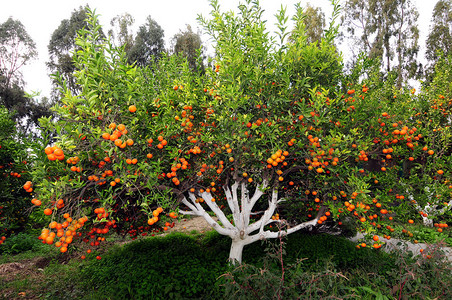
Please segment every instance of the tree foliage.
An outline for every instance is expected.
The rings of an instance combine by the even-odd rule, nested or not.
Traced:
[[[452,2],[447,0],[439,0],[436,4],[432,13],[432,23],[429,34],[427,38],[426,45],[426,58],[430,61],[436,61],[438,57],[437,51],[439,50],[443,52],[446,56],[451,53],[452,47]]]
[[[402,222],[418,218],[418,208],[430,204],[450,208],[452,204],[444,202],[450,193],[447,180],[452,172],[450,129],[442,125],[444,114],[450,114],[450,105],[439,111],[434,101],[440,96],[428,93],[415,96],[410,90],[393,88],[398,77],[391,73],[388,81],[381,83],[377,75],[372,74],[362,82],[342,86],[341,59],[334,46],[334,38],[337,34],[338,7],[336,1],[332,21],[319,46],[307,42],[302,9],[296,9],[293,42],[285,43],[287,18],[283,9],[277,14],[280,42],[269,36],[260,6],[251,0],[239,6],[238,13],[222,12],[217,1],[211,1],[212,10],[209,18],[200,17],[199,22],[216,42],[213,68],[203,72],[191,69],[186,57],[175,55],[163,55],[147,67],[128,64],[124,51],[99,38],[101,29],[95,14],[89,13],[89,30],[82,30],[75,43],[81,49],[74,54],[75,77],[79,87],[76,92],[61,84],[62,100],[54,109],[58,120],[42,119],[42,126],[58,134],[55,145],[36,152],[37,160],[33,173],[35,190],[44,210],[54,220],[40,237],[64,251],[74,238],[84,231],[88,242],[112,229],[136,236],[138,230],[156,230],[176,216],[174,210],[179,207],[179,213],[203,216],[216,231],[232,239],[230,259],[241,261],[243,247],[260,239],[273,238],[303,229],[348,223],[370,236],[379,233],[390,239],[392,218]],[[426,192],[419,192],[430,181],[429,190],[439,196],[429,199]],[[384,243],[378,237],[371,242],[377,249]],[[370,65],[365,59],[358,67]],[[412,200],[407,199],[414,193],[419,196]],[[441,131],[432,131],[436,123]],[[51,231],[63,240],[50,236]]]
[[[78,50],[78,48],[75,43],[78,31],[84,28],[89,28],[89,24],[86,22],[88,6],[82,7],[81,5],[78,9],[73,11],[70,18],[62,20],[57,29],[53,32],[48,46],[48,50],[50,59],[47,65],[51,74],[57,74],[60,80],[58,83],[54,76],[53,79],[54,88],[52,92],[52,97],[55,99],[59,97],[57,89],[58,85],[61,85],[63,81],[74,93],[78,87],[75,79],[73,75],[75,68],[73,60],[73,53]],[[104,37],[103,31],[99,32],[99,37]]]
[[[23,138],[17,130],[11,115],[5,107],[0,106],[0,174],[1,178],[0,183],[0,235],[9,235],[24,229],[28,224],[28,210],[30,206],[31,195],[30,191],[25,191],[22,187],[26,182],[31,179],[29,172],[31,162],[27,152],[27,147],[30,145],[27,140]],[[0,244],[4,242],[0,239]]]

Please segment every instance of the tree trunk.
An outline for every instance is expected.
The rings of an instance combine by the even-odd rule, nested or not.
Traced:
[[[243,249],[246,244],[245,242],[246,241],[239,238],[237,239],[232,239],[232,242],[228,261],[233,265],[237,265],[242,263],[242,259]]]

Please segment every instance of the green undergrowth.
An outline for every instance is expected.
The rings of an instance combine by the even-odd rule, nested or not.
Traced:
[[[100,261],[92,260],[86,263],[81,270],[81,280],[84,287],[92,295],[97,295],[112,299],[132,298],[137,299],[174,299],[197,298],[222,299],[227,282],[223,275],[230,270],[227,261],[231,239],[219,235],[215,232],[208,232],[202,238],[178,233],[171,234],[163,238],[151,238],[131,243],[122,247],[116,247],[103,256]],[[392,268],[394,261],[388,254],[368,249],[356,250],[354,244],[344,238],[325,235],[292,234],[287,240],[284,259],[288,264],[295,263],[298,258],[306,258],[299,272],[309,272],[332,265],[343,270],[364,268],[370,265],[378,272],[383,274]],[[278,241],[262,243],[255,243],[244,248],[243,261],[257,267],[263,267],[265,262],[262,258],[266,256],[266,248],[275,245]],[[276,261],[271,264],[271,268],[278,269],[280,264]]]
[[[231,240],[211,230],[203,234],[188,235],[181,233],[172,233],[165,236],[147,238],[122,245],[115,245],[102,255],[102,260],[96,260],[94,256],[88,256],[86,260],[75,258],[66,261],[67,254],[49,253],[48,263],[41,271],[42,277],[19,277],[15,280],[1,283],[1,290],[14,290],[13,296],[24,290],[40,299],[239,299],[288,299],[305,298],[320,299],[331,297],[357,299],[399,299],[400,294],[402,299],[448,299],[452,285],[450,264],[444,264],[434,252],[429,260],[417,258],[413,259],[397,254],[388,254],[382,251],[368,248],[356,249],[355,244],[343,237],[324,234],[316,235],[298,232],[283,239],[255,243],[245,247],[243,255],[244,264],[237,268],[229,266],[227,261]],[[18,261],[32,257],[32,253],[43,255],[42,249],[50,249],[34,243],[32,249],[17,255],[3,253],[3,262]],[[76,253],[71,253],[72,257],[81,257]]]

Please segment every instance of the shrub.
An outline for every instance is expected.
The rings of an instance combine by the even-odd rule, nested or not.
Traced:
[[[18,254],[27,251],[36,251],[43,248],[44,245],[38,240],[34,234],[23,233],[19,233],[14,235],[7,239],[5,241],[0,248],[0,253],[13,254]]]
[[[103,295],[112,299],[122,299],[126,298],[141,299],[173,299],[206,297],[214,292],[215,287],[213,283],[225,270],[226,266],[227,252],[216,252],[216,246],[207,241],[203,244],[214,246],[204,249],[193,237],[178,233],[174,233],[163,238],[157,237],[134,242],[126,245],[122,248],[117,248],[103,256],[101,260],[88,263],[81,271],[85,286],[92,290],[97,290]],[[211,240],[218,237],[210,237]]]

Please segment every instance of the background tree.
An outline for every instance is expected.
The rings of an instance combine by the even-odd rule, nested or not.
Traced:
[[[140,26],[132,46],[128,54],[128,59],[129,63],[135,63],[140,66],[144,66],[149,65],[157,60],[162,54],[165,51],[164,46],[164,32],[158,23],[149,16],[148,16],[145,24]]]
[[[177,54],[182,53],[187,59],[191,68],[194,69],[199,67],[204,70],[204,65],[202,64],[203,54],[201,37],[199,32],[197,33],[193,32],[191,26],[187,25],[186,31],[181,31],[174,36],[172,40],[173,46],[173,52]],[[198,65],[201,62],[199,66]]]
[[[0,24],[0,74],[3,78],[2,85],[7,88],[11,87],[12,84],[21,84],[23,79],[20,69],[29,62],[29,61],[37,56],[36,46],[34,42],[27,32],[25,28],[21,22],[17,20],[13,20],[10,16],[6,22]]]
[[[51,74],[61,74],[60,80],[63,80],[71,90],[75,91],[77,87],[73,73],[75,69],[73,61],[73,53],[77,48],[75,41],[77,37],[77,32],[84,28],[88,28],[89,25],[86,21],[88,6],[82,7],[80,6],[78,10],[74,10],[69,19],[64,19],[56,30],[52,34],[48,47],[48,49],[50,60],[47,64]],[[59,83],[53,81],[54,88],[52,92],[52,98],[55,100],[58,96],[58,92],[56,89]],[[103,32],[100,31],[99,35],[104,36]]]
[[[429,63],[429,66],[426,71],[427,81],[431,82],[434,70],[434,66],[439,59],[438,52],[439,51],[443,53],[445,57],[452,53],[452,1],[448,0],[439,0],[435,6],[432,15],[430,30],[426,43],[426,57]]]
[[[133,25],[135,21],[133,17],[128,13],[124,13],[126,14],[119,15],[115,17],[111,20],[110,25],[114,27],[107,32],[117,46],[124,46],[125,52],[128,53],[133,46],[134,38],[133,33],[129,32],[129,28]]]
[[[372,0],[366,1],[352,0],[348,0],[345,4],[342,20],[348,34],[348,39],[352,40],[350,50],[355,58],[359,52],[364,52],[371,58],[377,58],[381,61],[383,70],[387,73],[393,71],[397,73],[397,86],[400,88],[403,82],[410,78],[418,74],[417,54],[419,50],[418,40],[419,38],[419,31],[417,25],[418,13],[416,7],[412,4],[410,0]]]
[[[309,2],[304,10],[304,17],[305,15],[304,21],[306,34],[308,43],[313,43],[315,42],[320,43],[323,36],[324,36],[325,20],[325,15],[321,9],[322,8],[310,6]]]
[[[39,130],[35,130],[40,126],[39,118],[51,116],[52,114],[50,110],[51,103],[45,96],[38,101],[24,92],[23,88],[16,84],[9,87],[6,87],[5,79],[0,76],[0,104],[10,112],[10,116],[20,131],[22,133],[33,136],[36,139],[39,135]]]
[[[31,178],[29,172],[32,165],[27,150],[31,143],[18,131],[11,115],[6,108],[0,105],[0,206],[0,235],[6,235],[23,230],[28,224],[27,220],[29,213],[27,210],[30,206],[31,194],[32,190],[27,191],[22,188]]]
[[[0,104],[9,111],[11,117],[22,133],[37,135],[37,130],[31,130],[39,125],[38,119],[43,116],[50,116],[48,100],[44,98],[39,102],[24,93],[23,87],[24,83],[21,68],[37,56],[35,43],[28,34],[20,21],[10,18],[5,22],[0,25]]]

